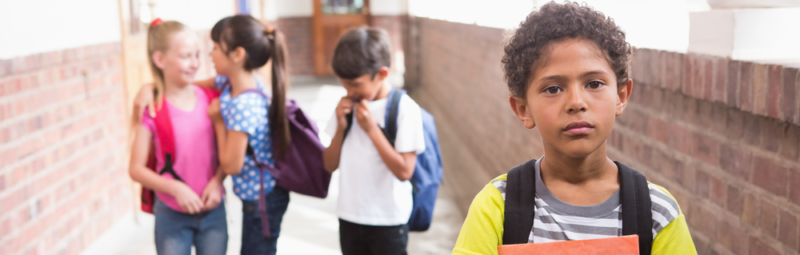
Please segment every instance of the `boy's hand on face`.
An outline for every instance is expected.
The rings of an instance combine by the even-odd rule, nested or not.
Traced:
[[[356,119],[361,128],[368,134],[374,130],[377,126],[373,119],[370,111],[367,105],[367,99],[363,99],[356,103],[355,111]]]
[[[340,130],[344,130],[347,126],[347,122],[346,115],[352,112],[352,109],[354,104],[351,98],[347,97],[342,97],[336,108],[336,114],[338,127]]]

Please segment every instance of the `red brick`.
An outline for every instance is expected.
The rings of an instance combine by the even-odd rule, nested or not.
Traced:
[[[741,218],[742,222],[751,225],[749,226],[757,227],[760,219],[759,214],[759,200],[751,193],[745,193],[744,195],[742,211]]]
[[[793,202],[794,204],[799,205],[800,205],[800,172],[793,170],[790,174],[790,184],[791,182],[790,189],[789,200]]]
[[[749,177],[753,168],[752,161],[752,154],[751,152],[724,144],[719,147],[720,149],[719,164],[721,168],[739,178],[747,180]]]
[[[760,220],[759,227],[763,233],[765,233],[771,237],[777,237],[778,210],[777,206],[774,204],[765,200],[761,200],[760,208]]]
[[[682,186],[690,192],[695,192],[696,187],[695,182],[696,184],[696,166],[688,164],[679,164],[681,167],[674,168],[675,177],[676,181]]]
[[[731,108],[721,103],[714,103],[711,107],[711,115],[709,116],[710,122],[711,131],[717,134],[724,135],[727,129],[726,123],[727,119],[727,111]]]
[[[695,188],[695,194],[701,197],[708,198],[709,196],[709,192],[711,184],[710,177],[708,174],[703,171],[699,170],[696,171]]]
[[[781,95],[784,89],[782,85],[783,79],[782,73],[784,69],[780,66],[776,65],[769,65],[768,68],[768,78],[767,103],[767,112],[768,116],[775,118],[780,118]]]
[[[716,230],[718,220],[716,215],[712,211],[705,207],[699,206],[692,206],[693,213],[689,219],[691,225],[702,233],[708,236],[715,236],[717,229]]]
[[[727,204],[726,209],[732,213],[738,216],[742,214],[743,208],[744,199],[740,189],[733,186],[728,186],[726,196]]]
[[[761,141],[762,143],[760,147],[771,152],[778,152],[779,147],[782,142],[785,142],[785,131],[789,128],[784,122],[774,119],[770,118],[761,118]]]
[[[725,58],[717,58],[716,61],[715,72],[715,76],[713,88],[713,101],[717,102],[726,103],[727,87],[728,65],[729,59]]]
[[[707,100],[713,100],[714,80],[715,76],[716,76],[714,72],[715,68],[716,61],[713,59],[703,59],[704,68],[701,70],[703,74],[702,84],[701,89],[702,87],[702,99]]]
[[[693,156],[709,164],[716,165],[718,161],[719,155],[719,143],[714,139],[698,133],[694,133],[693,143],[694,141]]]
[[[783,79],[781,95],[780,100],[780,106],[782,115],[781,119],[785,120],[789,122],[794,122],[796,117],[795,115],[797,112],[797,91],[798,69],[792,68],[783,68]]]
[[[710,195],[709,199],[724,209],[726,206],[727,195],[728,185],[724,181],[718,178],[712,176],[710,178],[711,180]]]
[[[800,244],[800,235],[797,215],[793,213],[786,210],[780,210],[779,220],[778,227],[778,239],[785,245],[789,247],[794,251],[798,251]]]
[[[788,191],[789,169],[778,164],[772,160],[760,157],[755,157],[753,164],[752,183],[780,197],[786,197]]]
[[[750,236],[749,241],[749,254],[754,255],[781,255],[784,254],[765,243],[761,239],[754,236]]]
[[[731,251],[735,254],[744,254],[746,245],[747,237],[746,231],[742,228],[732,224],[724,221],[720,221],[718,225],[716,236],[717,241],[724,247]]]
[[[767,107],[766,103],[768,99],[767,97],[768,93],[768,65],[756,64],[755,65],[753,76],[753,105],[752,112],[763,116],[767,116]]]
[[[754,75],[754,64],[747,62],[741,62],[740,65],[740,82],[738,92],[739,90],[739,108],[745,111],[749,112],[753,112],[753,103]]]
[[[698,126],[704,127],[705,130],[709,130],[713,125],[713,117],[712,119],[713,111],[713,103],[706,100],[696,100],[696,122],[692,123]]]
[[[693,67],[694,77],[693,86],[691,90],[691,96],[698,99],[703,99],[704,97],[705,77],[705,73],[707,60],[701,57],[697,57],[694,61],[695,66]]]
[[[732,107],[740,108],[739,95],[739,91],[741,80],[740,76],[741,66],[741,62],[737,61],[730,61],[728,64],[727,78],[726,87],[726,104]]]
[[[750,114],[744,115],[750,118],[745,118],[744,127],[744,133],[743,140],[750,145],[758,147],[761,146],[762,139],[761,127],[762,129],[763,123],[761,122],[767,121],[765,117],[758,116],[754,116]]]
[[[725,134],[726,138],[731,139],[728,141],[736,141],[744,136],[744,132],[745,118],[746,114],[741,111],[734,109],[729,109],[726,113],[726,130]]]
[[[664,144],[667,144],[667,137],[670,136],[670,132],[668,132],[668,123],[664,121],[659,118],[653,117],[649,117],[647,127],[648,128],[647,133],[648,137],[652,138]]]
[[[780,144],[779,154],[783,157],[789,160],[798,161],[798,151],[800,151],[800,127],[793,125],[786,125],[785,134]]]
[[[687,95],[692,95],[692,89],[694,85],[695,80],[694,76],[696,75],[695,71],[696,65],[695,61],[696,57],[693,55],[688,54],[684,56],[684,74],[683,78],[684,78],[681,89],[682,92]]]

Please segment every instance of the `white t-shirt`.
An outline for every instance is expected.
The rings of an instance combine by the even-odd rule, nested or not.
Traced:
[[[341,151],[339,168],[340,174],[340,190],[337,213],[340,218],[357,224],[379,226],[390,226],[406,224],[412,211],[412,187],[410,181],[399,181],[382,160],[373,142],[354,118],[351,128],[345,138]],[[425,150],[421,112],[419,107],[408,95],[402,95],[399,105],[395,146],[396,151],[400,153],[415,152],[419,155]],[[388,98],[368,102],[368,107],[374,120],[380,127],[384,127],[386,109]],[[327,126],[326,132],[332,136],[336,134],[337,120],[334,114]]]

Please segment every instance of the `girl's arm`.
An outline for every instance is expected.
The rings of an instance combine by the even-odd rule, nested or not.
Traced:
[[[149,113],[150,117],[155,118],[156,113],[153,106],[155,100],[153,96],[154,85],[152,83],[148,83],[141,86],[135,97],[134,101],[133,110],[133,117],[134,123],[140,123],[142,119],[140,118],[143,114],[144,109],[149,109]],[[195,85],[202,87],[208,88],[217,89],[213,77],[207,79],[195,81]]]
[[[223,169],[218,168],[215,173],[215,174],[206,186],[203,191],[201,199],[204,205],[203,211],[209,211],[215,209],[219,205],[222,200],[222,188],[223,182],[227,175],[221,170]]]
[[[202,87],[216,89],[216,85],[214,82],[214,77],[213,77],[206,79],[202,80],[198,80],[193,83],[196,85]]]
[[[129,174],[131,178],[146,187],[161,192],[166,193],[176,198],[181,208],[186,212],[192,214],[200,212],[203,206],[202,202],[195,192],[185,184],[179,181],[163,178],[155,172],[146,166],[148,157],[148,153],[151,146],[152,136],[151,132],[145,127],[141,125],[137,125],[134,143],[132,149],[129,170]]]
[[[237,175],[240,173],[245,160],[245,156],[248,144],[248,134],[246,133],[232,130],[227,130],[220,111],[219,100],[215,98],[208,107],[208,113],[213,123],[217,141],[220,166],[224,173],[230,175]]]
[[[228,130],[223,122],[222,121],[214,123],[218,144],[218,149],[220,166],[224,173],[230,175],[237,175],[240,173],[244,163],[248,139],[248,134],[243,132]]]
[[[325,170],[332,174],[339,166],[341,151],[344,139],[345,131],[347,124],[347,114],[352,113],[353,100],[347,97],[342,97],[336,108],[335,113],[336,123],[337,127],[330,144],[323,152],[323,162]]]
[[[344,135],[344,128],[338,127],[337,128],[336,132],[332,139],[330,144],[323,152],[323,161],[325,170],[330,173],[334,172],[339,166],[341,151],[343,143]]]

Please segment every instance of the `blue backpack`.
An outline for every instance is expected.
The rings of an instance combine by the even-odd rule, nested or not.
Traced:
[[[441,183],[443,175],[443,169],[441,161],[441,152],[439,146],[438,136],[433,116],[425,110],[420,108],[422,117],[425,146],[425,151],[421,154],[417,155],[417,159],[413,175],[410,181],[412,185],[413,209],[409,220],[407,224],[410,231],[425,231],[429,228],[432,221],[433,210],[439,186]],[[382,130],[388,141],[394,146],[397,132],[397,120],[400,100],[407,91],[393,88],[389,95],[389,101],[387,104],[385,126]],[[352,126],[352,113],[346,116],[348,123],[345,133],[345,137]]]

